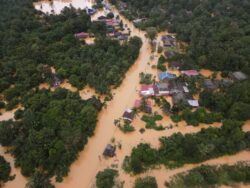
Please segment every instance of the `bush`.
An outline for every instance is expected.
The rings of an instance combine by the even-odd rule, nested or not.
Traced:
[[[150,176],[146,176],[148,177],[140,178],[136,179],[134,188],[158,188],[158,187],[155,177]]]
[[[105,169],[104,171],[100,171],[96,176],[96,184],[97,188],[113,188],[113,187],[115,184],[115,180],[114,180],[117,175],[118,177],[118,171],[113,169]]]
[[[3,156],[0,155],[0,186],[1,184],[1,183],[8,182],[6,181],[10,180],[10,176],[11,168],[9,163],[5,160]]]
[[[125,122],[124,125],[120,125],[118,126],[120,130],[124,133],[127,133],[135,131],[135,128],[129,123]]]

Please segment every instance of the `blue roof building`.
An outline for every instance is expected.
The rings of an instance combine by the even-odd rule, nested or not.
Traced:
[[[159,75],[159,79],[162,80],[171,79],[175,79],[177,76],[174,74],[167,72],[161,72]]]

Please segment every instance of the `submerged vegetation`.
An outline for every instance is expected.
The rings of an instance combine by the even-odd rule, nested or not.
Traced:
[[[32,176],[39,168],[48,176],[52,176],[56,175],[58,181],[62,181],[62,178],[68,174],[70,164],[77,158],[78,152],[82,150],[87,142],[88,137],[92,136],[96,125],[98,109],[96,108],[99,102],[97,99],[93,98],[86,101],[81,100],[78,94],[67,91],[69,90],[57,88],[54,93],[47,90],[40,90],[32,91],[24,97],[23,102],[24,109],[18,119],[18,121],[14,121],[10,120],[5,122],[0,122],[0,143],[4,146],[11,147],[10,151],[16,159],[16,165],[20,167],[23,175],[28,176]]]
[[[30,177],[27,187],[53,187],[49,179],[54,176],[59,183],[68,174],[70,165],[76,160],[80,151],[84,149],[89,137],[92,136],[97,122],[97,116],[102,107],[102,103],[95,97],[85,100],[81,99],[78,92],[74,93],[60,87],[54,90],[39,90],[38,86],[43,83],[54,85],[55,79],[66,80],[80,90],[87,84],[101,94],[110,94],[111,88],[118,86],[124,77],[125,73],[134,62],[138,55],[142,43],[139,37],[133,37],[128,41],[122,44],[106,37],[106,27],[104,23],[98,22],[91,22],[90,17],[84,10],[77,10],[72,7],[64,9],[60,15],[46,15],[34,9],[32,0],[2,0],[0,8],[0,91],[0,107],[9,110],[19,107],[13,120],[0,122],[0,145],[10,147],[10,152],[15,158],[15,165],[21,168],[22,175]],[[74,35],[80,32],[94,33],[95,39],[95,44],[87,45],[84,40],[78,40]]]
[[[102,94],[106,94],[110,92],[110,87],[119,85],[128,69],[134,62],[138,55],[141,44],[140,38],[136,37],[132,38],[127,42],[121,45],[118,41],[111,40],[106,37],[106,28],[104,23],[95,22],[91,22],[90,17],[86,14],[84,10],[76,10],[73,8],[65,8],[60,15],[47,15],[35,11],[32,5],[32,0],[25,0],[20,2],[15,0],[8,1],[3,0],[0,9],[0,19],[1,23],[0,28],[0,92],[4,94],[4,99],[10,107],[9,109],[13,108],[20,102],[20,98],[29,90],[45,82],[49,83],[53,82],[53,76],[50,68],[54,67],[57,75],[61,80],[68,79],[71,84],[81,90],[84,86],[88,85],[96,89],[96,91]],[[86,45],[84,41],[79,40],[73,35],[82,31],[93,33],[96,38],[94,45]]]
[[[239,163],[231,166],[227,165],[217,166],[209,166],[203,165],[199,167],[193,169],[187,172],[181,173],[176,175],[172,178],[170,182],[165,183],[166,187],[172,188],[187,187],[206,187],[210,188],[219,186],[223,185],[232,186],[236,183],[243,183],[241,182],[248,184],[250,183],[250,165],[247,163]]]
[[[113,188],[115,184],[115,179],[118,175],[118,171],[113,169],[105,169],[105,170],[98,172],[98,174],[96,176],[96,187],[99,188]]]
[[[10,171],[11,173],[11,168],[9,163],[5,160],[3,156],[0,155],[0,187],[1,187],[3,183],[8,181],[11,180]]]
[[[136,179],[134,188],[158,188],[158,186],[155,178],[150,176],[146,176],[148,177],[140,178]]]
[[[196,163],[204,161],[210,159],[228,154],[233,154],[239,151],[250,148],[250,137],[249,133],[244,133],[241,129],[242,123],[237,121],[225,120],[221,128],[213,128],[203,129],[199,132],[194,134],[188,134],[184,135],[180,133],[176,133],[169,137],[164,137],[160,138],[161,146],[158,150],[153,148],[151,148],[149,144],[140,144],[132,150],[131,155],[125,158],[123,166],[125,171],[134,173],[135,174],[141,173],[151,167],[162,164],[169,168],[177,167],[187,163]]]

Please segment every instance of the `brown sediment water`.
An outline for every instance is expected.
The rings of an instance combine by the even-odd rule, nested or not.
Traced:
[[[42,83],[37,87],[41,90],[42,89],[49,89],[50,87],[51,86],[47,83]]]
[[[250,132],[250,120],[249,120],[245,122],[242,128],[244,132]]]
[[[64,88],[72,92],[77,92],[77,88],[71,85],[68,81],[69,80],[64,80],[64,82],[59,85],[61,86],[59,87]]]
[[[5,159],[6,161],[10,163],[11,167],[11,175],[15,175],[15,179],[13,181],[9,181],[4,184],[4,187],[9,188],[21,188],[25,187],[26,182],[27,182],[25,178],[21,175],[19,167],[18,169],[14,167],[14,158],[9,154],[5,153],[7,150],[8,149],[0,145],[0,155],[2,155]],[[13,110],[9,111],[1,111],[2,115],[0,115],[0,121],[6,121],[14,118],[14,114],[17,109],[21,107],[19,105],[19,107]]]
[[[85,40],[86,44],[91,45],[95,43],[95,38],[93,37],[91,38],[86,38]]]
[[[14,175],[15,175],[15,179],[11,181],[6,182],[3,187],[4,188],[24,188],[27,182],[27,180],[21,173],[20,168],[15,168],[14,163],[14,159],[10,154],[6,153],[5,153],[7,149],[3,147],[0,144],[0,155],[2,155],[5,159],[6,161],[10,163],[11,169],[11,176]]]
[[[88,86],[85,86],[87,87],[83,87],[85,88],[81,90],[80,89],[79,94],[83,100],[86,100],[92,97],[93,96],[98,96],[100,95],[96,93],[95,89],[92,88]]]
[[[34,5],[35,9],[39,10],[45,13],[54,14],[60,14],[62,10],[66,7],[68,7],[72,6],[77,9],[84,9],[88,7],[89,8],[91,8],[94,2],[94,0],[54,0],[50,1],[47,0],[43,1],[35,2]]]
[[[10,111],[1,110],[0,113],[1,111],[0,120],[1,121],[6,121],[14,118],[14,115],[15,113],[20,107],[17,108]]]
[[[199,71],[202,76],[207,77],[212,77],[212,75],[214,72],[210,70],[206,69],[202,69]],[[216,72],[217,74],[216,73],[216,78],[217,80],[221,80],[222,79],[221,74],[221,72]]]
[[[107,104],[107,108],[102,110],[98,117],[98,122],[94,136],[90,138],[88,143],[85,147],[83,151],[79,153],[78,160],[71,165],[69,174],[62,183],[53,182],[57,188],[89,188],[94,184],[95,176],[98,171],[111,166],[113,164],[117,164],[121,181],[125,181],[125,188],[131,188],[134,182],[136,176],[131,176],[123,171],[121,166],[125,156],[130,154],[133,147],[142,142],[150,143],[154,147],[159,147],[159,137],[164,136],[169,136],[177,132],[185,133],[194,133],[199,132],[202,128],[206,128],[210,126],[216,127],[220,127],[221,123],[217,123],[210,125],[206,125],[202,124],[196,127],[188,126],[183,122],[178,123],[178,126],[175,126],[171,129],[167,129],[163,131],[147,130],[142,135],[138,130],[145,127],[145,124],[138,116],[133,123],[137,131],[127,134],[122,133],[118,128],[114,126],[114,120],[120,118],[125,110],[133,106],[134,101],[138,98],[139,82],[139,72],[146,72],[154,74],[152,75],[157,75],[157,70],[152,71],[151,67],[152,64],[156,64],[157,58],[153,60],[149,58],[152,55],[148,39],[145,38],[145,32],[135,28],[132,23],[120,15],[124,24],[127,24],[131,31],[132,36],[138,36],[142,39],[143,43],[139,56],[135,63],[126,74],[126,76],[121,85],[121,86],[114,90],[115,94],[113,100]],[[142,175],[151,175],[156,176],[160,188],[163,187],[165,181],[177,173],[185,171],[197,166],[192,164],[173,170],[167,170],[163,167],[158,170],[151,170]],[[122,146],[122,150],[117,149],[117,156],[114,158],[106,160],[102,158],[99,159],[106,145],[110,142],[113,137],[116,143],[119,142]],[[223,164],[238,160],[244,160],[247,156],[249,159],[249,153],[242,152],[234,156],[228,156],[204,162]],[[18,169],[13,168],[17,176],[14,181],[6,183],[6,188],[24,187],[26,182],[25,178],[21,176]],[[68,6],[72,3],[73,7],[76,2],[82,4],[85,0],[59,1],[54,1],[53,6],[56,14],[60,13],[63,7]],[[42,11],[47,12],[51,12],[52,8],[48,1],[43,1],[34,4],[35,8],[39,10],[42,6]],[[80,96],[85,99],[93,95],[95,91],[88,87],[80,91]],[[164,116],[164,119],[157,123],[164,125],[174,124],[169,117]],[[72,91],[77,91],[77,88],[71,86],[66,80],[61,86]],[[13,162],[13,157],[7,156],[8,161]],[[0,147],[0,152],[3,153],[3,148]],[[117,10],[114,10],[114,14],[118,14]],[[94,17],[101,14],[97,13]],[[169,97],[166,100],[171,101]],[[147,65],[149,61],[151,65]],[[44,85],[40,87],[48,87]],[[80,6],[76,7],[81,8]]]
[[[122,19],[124,24],[127,24],[131,31],[132,36],[138,36],[142,38],[143,44],[141,49],[140,54],[134,65],[128,71],[124,80],[120,87],[115,90],[115,94],[113,100],[108,104],[106,109],[103,109],[98,118],[98,123],[95,131],[95,135],[89,139],[88,143],[84,149],[80,154],[78,160],[72,164],[70,171],[69,176],[65,178],[64,182],[60,183],[55,183],[56,187],[61,188],[72,187],[76,188],[85,187],[90,187],[95,180],[95,176],[100,167],[105,166],[105,164],[102,164],[99,160],[98,156],[101,156],[103,151],[105,147],[116,134],[119,134],[119,132],[114,125],[114,120],[120,118],[125,110],[133,105],[134,101],[138,96],[137,92],[139,80],[139,73],[145,71],[150,68],[146,63],[149,62],[151,53],[150,46],[147,39],[144,37],[145,33],[137,29],[127,20],[124,17],[120,16]],[[118,11],[114,11],[116,15]]]
[[[238,162],[243,161],[249,161],[250,159],[250,152],[248,151],[243,151],[234,155],[228,156],[219,157],[215,159],[208,160],[204,162],[197,164],[187,164],[180,168],[169,170],[171,169],[166,169],[166,168],[162,166],[160,169],[149,170],[146,174],[147,175],[151,175],[156,177],[159,187],[164,187],[164,182],[166,181],[170,181],[173,176],[179,173],[185,172],[201,165],[224,165],[222,164],[232,165]]]

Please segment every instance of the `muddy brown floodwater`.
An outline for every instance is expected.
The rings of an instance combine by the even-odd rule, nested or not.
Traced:
[[[115,90],[115,94],[113,100],[108,104],[107,109],[103,109],[98,118],[98,123],[95,131],[95,135],[89,139],[88,143],[84,149],[80,154],[78,160],[72,164],[70,171],[69,176],[65,178],[64,182],[60,183],[55,183],[56,187],[61,188],[66,188],[70,187],[79,188],[85,187],[87,188],[91,186],[95,180],[95,176],[98,170],[105,166],[105,163],[101,163],[98,158],[102,153],[105,147],[114,136],[118,133],[113,123],[115,119],[121,117],[126,108],[131,107],[138,96],[137,92],[139,80],[139,73],[144,72],[151,67],[147,64],[150,60],[151,51],[148,41],[145,37],[145,33],[135,28],[129,21],[122,17],[123,23],[128,25],[131,30],[132,36],[138,36],[142,38],[143,44],[141,49],[140,54],[134,65],[128,71],[124,80],[120,87]],[[114,12],[117,14],[117,11]]]
[[[133,106],[135,100],[139,97],[138,93],[139,87],[139,72],[152,73],[155,77],[158,71],[150,67],[156,64],[159,54],[153,53],[152,54],[148,39],[145,36],[145,32],[139,30],[129,21],[120,15],[120,17],[123,21],[130,28],[132,36],[139,36],[143,42],[139,57],[127,73],[120,87],[119,87],[112,92],[115,93],[113,100],[108,103],[107,108],[102,110],[98,117],[98,121],[94,136],[90,138],[83,151],[79,153],[78,160],[71,165],[69,174],[62,183],[53,182],[57,188],[89,188],[93,186],[95,181],[95,176],[99,170],[109,167],[113,164],[117,164],[121,181],[125,181],[124,188],[132,188],[136,176],[131,176],[125,173],[121,168],[122,162],[125,156],[130,154],[133,147],[142,142],[150,143],[154,147],[159,147],[159,142],[158,138],[162,136],[169,136],[177,132],[185,134],[199,132],[202,128],[206,128],[210,126],[216,127],[220,127],[221,123],[217,123],[210,125],[206,125],[202,124],[196,127],[188,126],[183,122],[179,123],[177,127],[175,125],[173,128],[162,131],[146,130],[145,134],[140,134],[138,130],[144,127],[145,123],[141,121],[138,116],[133,123],[136,131],[128,134],[124,134],[114,126],[114,120],[120,118],[125,110]],[[72,5],[77,8],[83,8],[90,5],[92,1],[82,0],[69,0],[65,1],[53,0],[53,6],[47,1],[38,2],[34,4],[35,8],[47,12],[51,12],[53,8],[56,15],[66,6]],[[177,169],[171,170],[167,170],[163,167],[157,170],[151,170],[141,176],[152,175],[156,176],[160,188],[164,186],[164,182],[176,173],[186,171],[201,164],[191,164]],[[250,159],[250,152],[242,152],[232,156],[227,156],[207,161],[203,164],[216,164],[233,163],[242,160]],[[110,142],[113,137],[116,143],[121,143],[122,150],[118,149],[116,157],[108,160],[99,159],[106,145]],[[20,173],[19,169],[12,168],[12,172],[17,175],[15,180],[10,182],[6,183],[6,188],[21,188],[25,186],[26,180]],[[80,95],[84,100],[90,97],[96,92],[92,89],[88,87],[80,91]],[[158,123],[166,126],[174,124],[166,115],[163,120]],[[13,167],[13,159],[9,154],[4,154],[4,150],[0,146],[0,153],[3,154]],[[66,81],[60,86],[75,92],[77,89],[73,87]],[[0,120],[8,119],[13,117],[13,111],[6,115],[0,116]],[[99,12],[91,18],[96,20],[97,16],[104,14]],[[249,125],[245,124],[244,130],[249,130]],[[44,84],[39,88],[48,88],[48,85]],[[159,33],[157,40],[159,42],[160,38],[163,33]],[[119,15],[118,11],[114,9],[114,14]],[[150,58],[152,56],[156,57],[154,59]],[[170,98],[166,99],[171,102]],[[156,107],[154,110],[159,111]],[[177,70],[176,74],[180,74]]]
[[[34,3],[35,9],[42,11],[42,12],[52,14],[50,13],[56,14],[60,14],[60,13],[65,7],[69,7],[72,6],[77,9],[85,9],[86,7],[91,8],[94,2],[94,0],[54,0],[50,1],[46,0],[45,1],[41,1]]]
[[[4,157],[8,163],[9,162],[11,166],[11,175],[15,175],[15,179],[13,181],[9,181],[4,184],[4,188],[24,188],[27,181],[21,174],[20,169],[21,168],[15,168],[14,165],[14,159],[11,155],[6,153],[7,149],[8,148],[5,148],[0,145],[0,155],[4,156]],[[2,115],[0,115],[0,121],[6,121],[14,118],[14,115],[15,111],[19,108],[9,111],[1,111]]]

